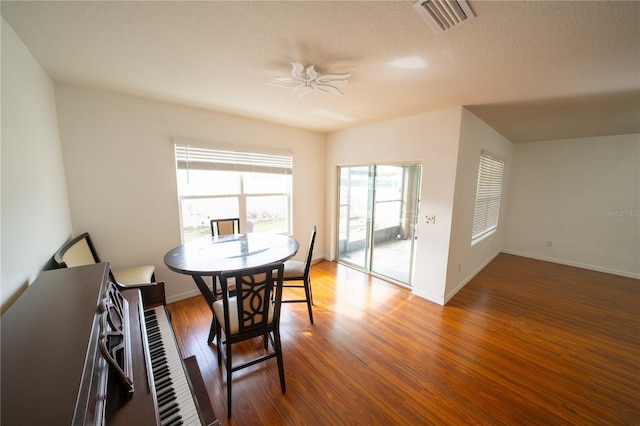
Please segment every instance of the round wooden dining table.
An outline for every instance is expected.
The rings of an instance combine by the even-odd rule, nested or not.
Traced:
[[[231,272],[289,260],[296,254],[299,248],[298,242],[292,237],[277,234],[259,233],[249,233],[247,234],[235,234],[207,237],[183,244],[172,249],[165,254],[164,261],[168,268],[175,272],[191,276],[213,313],[212,305],[217,299],[217,278],[224,272]],[[205,277],[211,277],[213,292],[205,281]],[[208,342],[213,340],[214,329],[212,324]]]
[[[255,233],[235,234],[203,238],[178,246],[167,252],[164,258],[165,264],[172,270],[179,273],[191,275],[195,274],[208,276],[255,267],[277,262],[288,260],[297,253],[299,246],[298,242],[292,237],[277,234]]]

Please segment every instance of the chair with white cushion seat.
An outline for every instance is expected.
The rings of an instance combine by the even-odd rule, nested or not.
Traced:
[[[142,265],[111,271],[116,282],[124,285],[128,285],[151,282],[155,282],[155,266],[151,265]]]
[[[218,366],[224,359],[227,379],[227,414],[231,419],[232,405],[232,372],[275,357],[277,361],[282,394],[286,392],[283,360],[279,327],[282,295],[283,263],[277,263],[268,265],[220,274],[220,281],[222,292],[222,298],[213,303],[218,359]],[[249,359],[244,356],[234,365],[232,358],[232,344],[263,336],[265,352]],[[228,287],[233,282],[236,289],[235,297],[230,294]],[[269,341],[273,346],[269,350]],[[221,341],[223,332],[225,340]]]
[[[155,266],[151,265],[143,265],[109,271],[109,279],[123,288],[141,288],[145,307],[152,307],[160,304],[164,304],[164,282],[155,283]],[[64,244],[54,255],[54,260],[60,268],[74,267],[93,264],[102,262],[88,233],[83,233]]]
[[[240,234],[240,218],[226,218],[224,219],[210,219],[211,233],[213,237],[217,237],[225,235]],[[215,277],[213,279],[213,292],[216,299],[220,299],[222,294],[218,289],[218,283]],[[212,342],[215,336],[215,319],[213,319],[210,328],[208,343]],[[230,287],[230,291],[235,291],[232,285]]]
[[[314,224],[310,239],[309,246],[305,262],[293,260],[284,261],[284,279],[283,288],[304,288],[305,294],[305,299],[290,299],[282,300],[282,303],[291,303],[306,302],[307,304],[310,321],[313,325],[313,315],[312,308],[313,302],[310,275],[310,270],[317,229]],[[296,281],[301,281],[301,284],[290,284]]]

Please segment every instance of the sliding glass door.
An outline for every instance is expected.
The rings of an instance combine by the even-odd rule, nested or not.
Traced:
[[[370,233],[369,231],[372,215],[373,166],[360,166],[356,167],[340,167],[339,208],[339,236],[338,259],[363,269],[369,269],[369,258],[367,254],[368,250]]]
[[[339,168],[339,233],[338,260],[351,266],[411,286],[411,272],[413,268],[415,233],[420,190],[421,168],[420,164],[390,164],[384,165],[350,166]]]

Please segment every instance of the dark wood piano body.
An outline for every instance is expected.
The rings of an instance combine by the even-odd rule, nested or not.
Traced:
[[[100,320],[100,305],[108,280],[108,263],[44,271],[37,279],[1,318],[1,418],[3,426],[22,425],[158,425],[157,405],[149,373],[149,363],[143,347],[145,329],[139,289],[122,291],[129,303],[129,312],[133,375],[135,389],[130,399],[123,395],[117,377],[109,373],[109,367],[99,348]],[[186,361],[189,372],[197,375],[190,380],[191,389],[196,395],[196,402],[202,424],[214,424],[215,418],[194,358]]]

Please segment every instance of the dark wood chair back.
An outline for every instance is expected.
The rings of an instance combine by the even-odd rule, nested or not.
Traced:
[[[211,226],[211,230],[212,236],[227,235],[232,234],[236,234],[240,233],[240,222],[239,218],[229,218],[225,219],[214,219],[210,221]]]
[[[282,263],[278,263],[249,269],[221,274],[220,279],[222,290],[222,299],[217,301],[213,304],[218,356],[218,364],[224,359],[227,375],[227,403],[228,417],[231,418],[232,384],[232,372],[275,357],[277,360],[282,393],[286,392],[283,360],[279,327],[282,296],[283,273],[284,267]],[[252,339],[257,337],[263,337],[265,353],[250,359],[243,358],[243,362],[234,365],[232,358],[232,344]],[[232,283],[235,288],[235,296],[228,290]],[[269,350],[269,341],[272,345],[272,350]],[[222,341],[222,331],[226,340]]]
[[[311,324],[314,322],[312,308],[313,300],[310,275],[310,271],[317,230],[315,224],[312,229],[307,255],[304,263],[296,260],[289,260],[284,263],[284,288],[304,288],[305,294],[304,298],[283,299],[281,303],[297,303],[301,302],[306,303]]]
[[[90,236],[88,233],[83,233],[70,240],[62,246],[59,249],[54,255],[54,260],[60,269],[61,268],[81,266],[93,264],[101,262]]]
[[[317,231],[315,224],[312,229],[307,256],[305,261],[305,265],[304,278],[308,278],[312,261],[313,251],[315,243]]]

